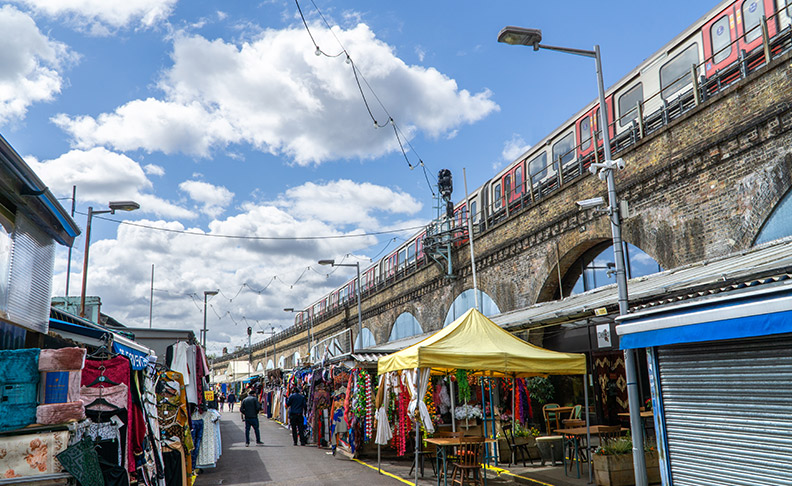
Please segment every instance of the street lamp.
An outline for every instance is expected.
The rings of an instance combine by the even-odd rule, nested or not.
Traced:
[[[203,346],[206,350],[207,320],[207,296],[211,295],[212,296],[217,295],[219,291],[215,290],[210,291],[204,291],[204,301],[203,324]]]
[[[85,247],[82,274],[81,300],[80,311],[80,317],[85,317],[85,305],[87,281],[87,272],[89,257],[89,251],[92,217],[96,214],[113,214],[117,211],[132,211],[140,208],[139,204],[133,201],[110,201],[108,210],[104,210],[94,211],[92,206],[88,208],[85,242]]]
[[[309,348],[308,352],[309,360],[311,360],[312,356],[313,339],[313,335],[312,331],[313,321],[312,310],[310,309],[307,311],[309,323]],[[283,311],[298,314],[302,313],[303,311],[298,309],[292,308],[284,308]]]
[[[359,262],[352,264],[335,263],[334,259],[318,260],[319,265],[329,265],[333,267],[355,267],[357,271],[356,291],[357,297],[358,319],[358,335],[361,342],[361,348],[363,343],[362,328],[362,316],[361,305],[360,284],[361,282],[360,277]],[[353,352],[354,350],[354,342],[353,344]]]
[[[274,326],[271,325],[271,329],[270,331],[266,331],[262,330],[256,332],[259,334],[269,334],[273,336],[274,336],[275,331],[274,330]],[[266,370],[266,366],[268,365],[267,356],[267,349],[265,345],[264,350],[264,354],[265,372]],[[268,382],[268,379],[265,378],[265,382]],[[273,338],[273,345],[275,345],[275,342]],[[265,375],[266,377],[266,372]]]
[[[609,125],[604,90],[600,50],[599,45],[595,45],[593,51],[545,45],[540,44],[542,37],[541,30],[507,26],[498,33],[498,42],[514,45],[531,46],[534,51],[543,49],[563,52],[595,59],[600,110],[600,123],[603,141],[604,163],[592,163],[590,169],[595,174],[599,168],[600,177],[606,179],[608,192],[608,207],[606,211],[610,217],[616,269],[616,277],[618,292],[619,315],[628,314],[628,293],[621,233],[621,216],[615,186],[614,171],[624,167],[623,160],[612,161],[609,133]],[[631,429],[633,443],[633,459],[636,482],[636,486],[646,486],[648,482],[644,455],[643,432],[641,428],[640,409],[637,382],[636,359],[634,350],[624,350]],[[582,208],[600,201],[586,200],[579,203]]]

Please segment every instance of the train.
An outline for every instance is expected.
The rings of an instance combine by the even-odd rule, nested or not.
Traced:
[[[607,131],[614,156],[760,68],[792,47],[792,0],[728,0],[724,0],[612,86],[604,95],[608,122]],[[468,197],[453,206],[453,215],[446,216],[455,236],[455,245],[464,244],[468,237],[468,215],[475,235],[482,232],[532,206],[575,179],[589,175],[589,165],[603,160],[603,144],[598,101],[594,100],[474,191]],[[432,262],[424,251],[425,228],[393,251],[360,272],[361,298]],[[303,327],[356,301],[356,279],[352,279],[295,315],[295,326]]]

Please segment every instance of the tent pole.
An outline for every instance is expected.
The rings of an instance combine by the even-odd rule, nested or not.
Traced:
[[[589,390],[588,392],[589,385],[588,381],[589,375],[587,373],[583,375],[584,385],[584,392],[585,396],[584,399],[585,409],[584,409],[586,424],[587,441],[588,453],[588,470],[589,480],[588,484],[592,484],[592,465],[591,438],[589,416]]]
[[[450,377],[448,378],[449,384],[450,395],[451,405],[452,431],[456,433],[455,405],[455,400],[454,393],[453,382]]]
[[[420,447],[420,421],[414,416],[415,444],[415,485],[418,485],[418,474]],[[416,395],[420,395],[421,385],[421,373],[419,368],[416,368]],[[420,407],[419,403],[422,397],[416,397],[419,401],[416,405],[416,412],[420,413]]]

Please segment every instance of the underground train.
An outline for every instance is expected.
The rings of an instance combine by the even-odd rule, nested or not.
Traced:
[[[791,48],[792,0],[725,0],[622,78],[605,92],[608,125],[607,130],[614,155],[667,124]],[[469,195],[470,212],[464,200],[455,205],[450,223],[456,234],[455,245],[463,244],[468,236],[467,215],[471,214],[474,233],[482,232],[534,204],[576,178],[588,175],[588,166],[603,159],[599,101],[593,101]],[[395,250],[361,271],[361,294],[365,296],[376,291],[399,277],[431,263],[423,248],[427,231],[423,230]],[[305,326],[344,305],[355,302],[356,283],[354,278],[296,315],[295,326]]]

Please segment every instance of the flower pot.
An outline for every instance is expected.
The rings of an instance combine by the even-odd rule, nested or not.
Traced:
[[[596,486],[631,486],[636,484],[634,473],[633,458],[632,454],[618,454],[614,455],[593,455],[593,467],[595,479]],[[645,452],[645,459],[648,478],[649,484],[660,483],[659,458],[658,451]]]

